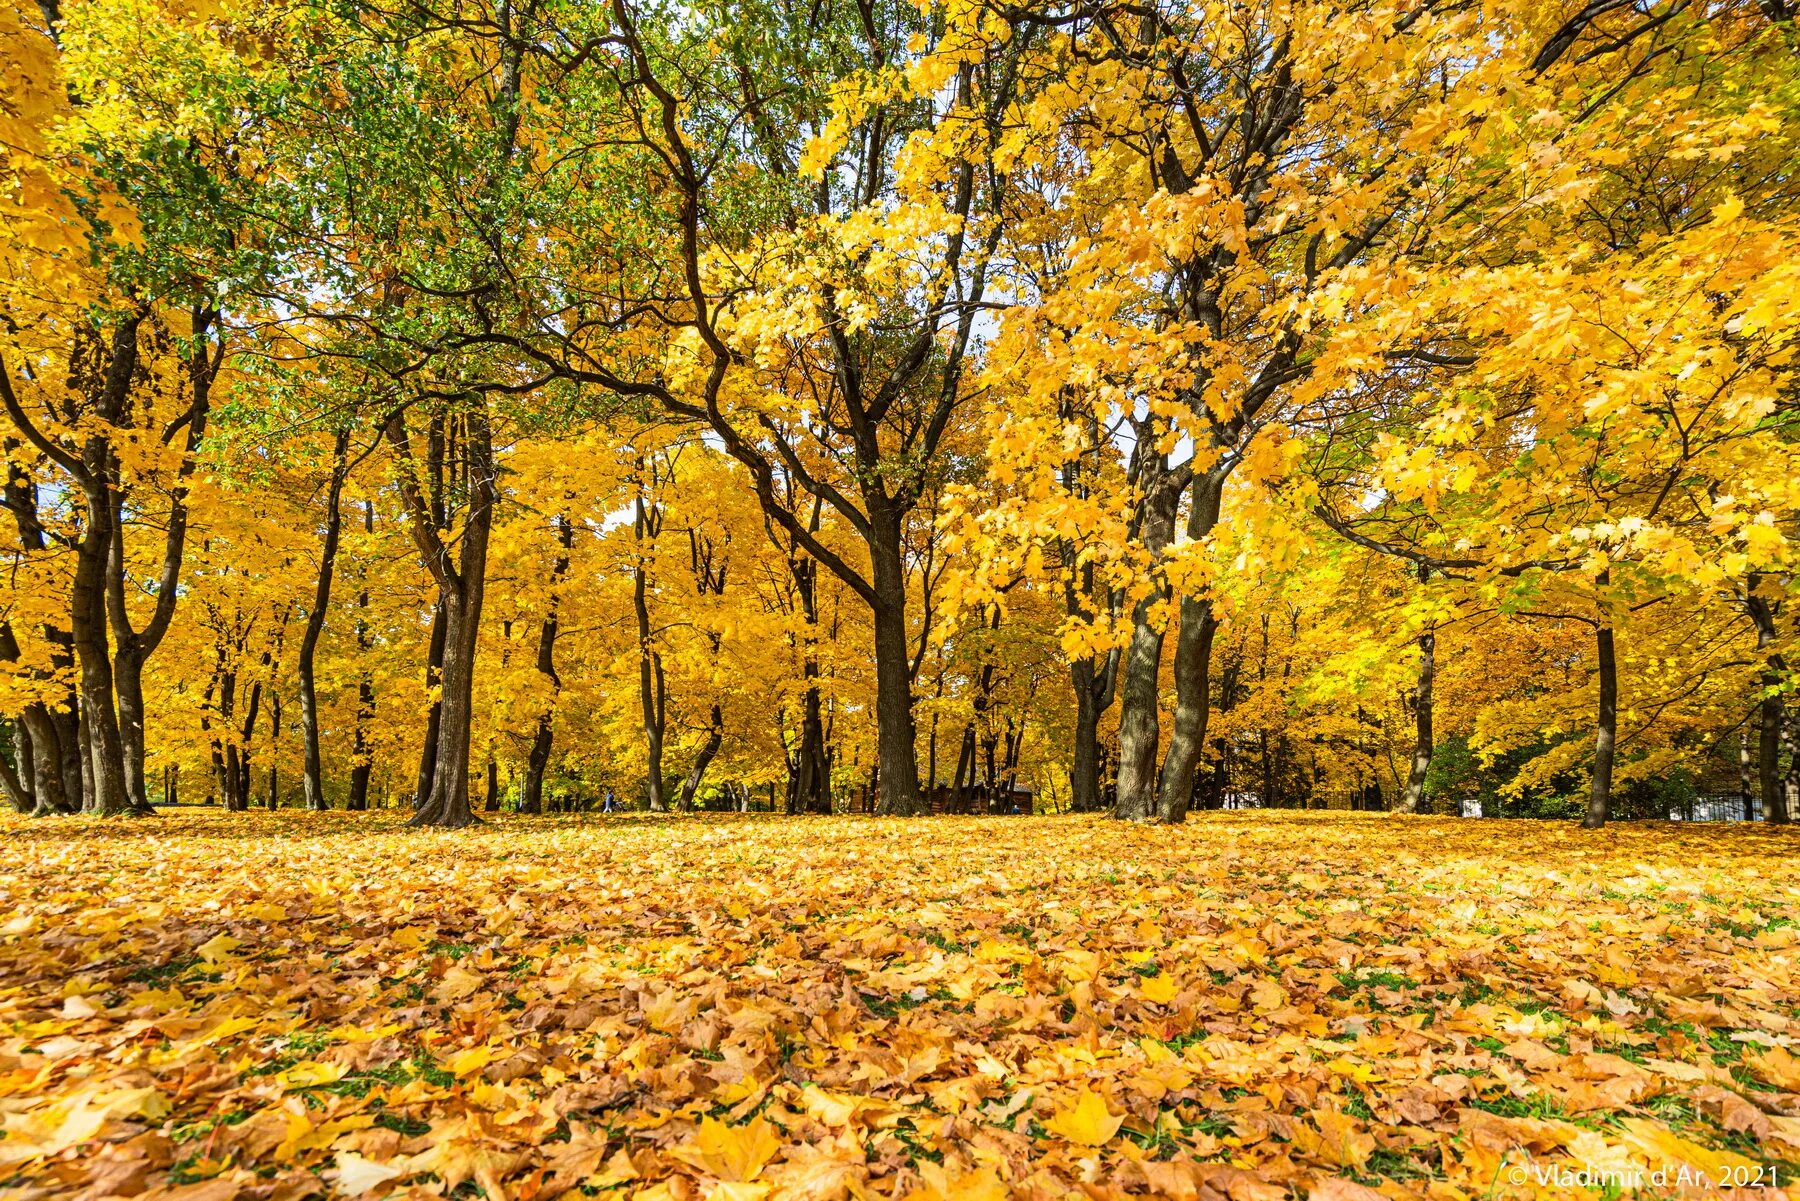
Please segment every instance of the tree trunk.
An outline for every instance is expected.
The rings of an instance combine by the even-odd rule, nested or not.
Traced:
[[[1800,808],[1800,706],[1793,706],[1788,708],[1782,734],[1783,743],[1789,759],[1789,767],[1784,787],[1777,793],[1780,807],[1766,812],[1766,820],[1772,824],[1781,825],[1788,824]]]
[[[499,790],[497,762],[490,751],[486,764],[486,790],[485,811],[491,813],[500,811],[501,805]]]
[[[38,816],[76,812],[76,808],[65,791],[64,756],[57,724],[48,710],[42,704],[34,703],[25,707],[20,719],[29,736],[32,758],[31,770],[34,799],[33,815]]]
[[[80,665],[81,713],[84,728],[84,767],[89,784],[84,789],[87,811],[109,816],[135,812],[124,773],[125,755],[115,703],[113,664],[107,637],[105,585],[106,566],[112,540],[112,508],[108,496],[89,494],[86,508],[88,527],[78,546],[72,591],[71,620],[74,645]]]
[[[442,722],[443,701],[442,696],[444,662],[448,627],[446,604],[440,588],[440,597],[434,608],[426,674],[428,695],[437,692],[430,701],[414,796],[414,809],[422,807],[432,793]]]
[[[1190,803],[1210,715],[1210,659],[1217,624],[1209,597],[1183,596],[1180,603],[1180,621],[1174,670],[1177,696],[1169,746],[1163,763],[1157,805],[1159,819],[1166,823],[1184,822]],[[1195,476],[1186,533],[1190,542],[1198,543],[1209,537],[1219,520],[1224,474],[1216,471]]]
[[[1140,538],[1156,580],[1133,608],[1133,631],[1121,665],[1119,741],[1120,745],[1114,818],[1145,821],[1156,813],[1157,753],[1160,748],[1159,677],[1165,630],[1159,610],[1168,590],[1162,574],[1160,560],[1171,539],[1180,492],[1171,485],[1159,455],[1149,461],[1142,480],[1144,492]]]
[[[117,698],[124,779],[133,811],[141,814],[153,812],[148,802],[144,773],[145,755],[145,709],[142,690],[143,656],[138,648],[122,642],[115,654],[115,690]]]
[[[872,610],[875,647],[877,742],[880,795],[877,813],[889,816],[913,816],[922,812],[912,709],[910,656],[907,631],[905,571],[901,550],[900,516],[880,510],[871,514],[871,581],[876,597]]]
[[[24,811],[39,816],[73,811],[63,785],[64,763],[58,730],[50,711],[39,701],[24,705],[15,724],[15,739],[18,752],[15,762],[23,793],[30,803]],[[22,653],[10,624],[0,620],[0,661],[15,662]]]
[[[51,712],[51,718],[56,730],[58,750],[61,762],[61,777],[67,812],[80,812],[85,808],[86,786],[84,767],[85,759],[82,749],[79,694],[70,690],[63,706]]]
[[[966,725],[959,740],[959,749],[948,812],[961,814],[967,811],[966,789],[972,785],[974,775],[977,739],[973,723]]]
[[[1163,763],[1157,806],[1159,820],[1171,824],[1185,821],[1194,788],[1210,715],[1210,659],[1217,625],[1210,600],[1184,596],[1180,606],[1181,621],[1175,661],[1177,696],[1169,747]]]
[[[831,813],[830,782],[826,757],[821,701],[818,686],[810,682],[804,697],[800,741],[794,765],[793,809],[800,813],[827,814]],[[816,680],[818,672],[817,659],[808,659],[808,681]]]
[[[323,782],[315,676],[315,655],[328,611],[341,532],[341,496],[346,473],[350,430],[346,427],[338,432],[334,442],[332,467],[326,494],[326,522],[313,601],[309,611],[298,653],[297,666],[304,745],[304,799],[308,810],[322,811],[328,808]]]
[[[248,811],[253,775],[251,761],[250,746],[259,713],[263,684],[259,681],[253,683],[250,693],[245,718],[242,729],[242,742],[239,760],[239,770],[236,786],[238,811]],[[263,661],[269,661],[266,652]]]
[[[1608,821],[1616,736],[1617,714],[1617,682],[1614,631],[1610,624],[1601,624],[1596,633],[1599,692],[1596,734],[1596,748],[1589,804],[1582,824],[1583,828],[1598,828]],[[1603,588],[1608,582],[1605,572],[1599,580]]]
[[[191,310],[192,340],[186,361],[191,400],[187,415],[183,455],[171,488],[163,551],[152,614],[141,631],[134,626],[127,602],[124,495],[110,482],[118,473],[96,473],[111,511],[105,566],[105,603],[115,642],[116,691],[122,767],[128,802],[134,813],[154,814],[148,800],[145,776],[145,711],[142,693],[142,674],[145,662],[160,644],[170,624],[179,594],[188,518],[188,480],[209,419],[211,383],[222,359],[212,354],[209,336],[216,314],[206,309]]]
[[[487,535],[486,522],[472,519],[464,531],[460,586],[454,585],[444,594],[445,632],[441,701],[431,774],[431,790],[411,821],[413,825],[460,829],[476,822],[469,794],[469,764],[473,718],[473,684],[478,630],[485,589],[484,567]],[[470,540],[479,540],[482,572],[470,573]]]
[[[1760,678],[1764,694],[1759,705],[1757,780],[1765,821],[1776,825],[1787,824],[1791,817],[1786,786],[1780,775],[1779,762],[1786,723],[1784,719],[1784,700],[1780,690],[1787,664],[1781,654],[1771,649],[1778,637],[1772,606],[1756,590],[1760,581],[1757,575],[1749,576],[1746,608],[1756,629],[1758,648],[1765,655],[1765,666]]]
[[[633,564],[633,600],[639,645],[639,684],[642,724],[646,740],[646,776],[648,805],[651,812],[664,812],[667,808],[663,776],[663,745],[666,715],[666,684],[660,655],[654,648],[647,601],[647,551],[640,549]],[[642,543],[654,536],[661,515],[646,506],[641,494],[637,500],[637,538]]]
[[[352,744],[352,768],[346,810],[363,811],[367,809],[372,760],[367,731],[374,714],[374,697],[371,672],[365,667],[359,679],[358,700]],[[358,619],[355,630],[357,647],[366,664],[372,641],[366,617],[369,604],[366,580],[358,595]],[[374,528],[374,504],[371,500],[365,505],[364,531],[372,535]]]
[[[423,797],[410,825],[459,829],[478,821],[471,808],[469,766],[473,721],[473,690],[481,616],[485,599],[486,569],[497,491],[490,419],[485,400],[476,397],[459,416],[464,445],[456,456],[440,449],[434,426],[430,464],[435,482],[439,466],[455,461],[461,471],[464,499],[462,527],[456,539],[446,538],[449,516],[420,492],[414,470],[411,443],[401,415],[390,420],[386,433],[403,462],[399,483],[409,518],[409,530],[422,561],[438,584],[443,633],[441,691],[429,766],[421,764],[421,778],[429,771],[430,791]],[[454,565],[449,557],[452,544],[458,548]]]
[[[282,708],[281,695],[271,686],[271,731],[270,764],[268,772],[268,788],[266,806],[271,812],[280,808],[278,764],[279,758],[278,742],[281,730]]]
[[[1070,679],[1076,699],[1076,720],[1070,781],[1071,787],[1070,809],[1074,812],[1084,813],[1099,812],[1103,807],[1100,786],[1100,745],[1099,730],[1101,719],[1114,700],[1120,651],[1115,648],[1098,668],[1092,658],[1072,660],[1070,664]]]
[[[568,570],[573,538],[573,526],[565,515],[559,515],[557,522],[561,552],[553,562],[547,611],[541,626],[536,661],[537,671],[548,680],[551,692],[550,703],[540,712],[527,763],[527,771],[518,802],[518,812],[533,815],[542,813],[542,785],[553,747],[554,719],[561,683],[555,664],[554,653],[559,631],[559,595],[555,589]]]
[[[679,807],[682,812],[692,812],[694,805],[694,799],[709,765],[722,745],[723,722],[722,709],[717,703],[711,707],[711,725],[707,741],[703,745],[689,774],[684,782],[679,797]]]
[[[1434,721],[1433,698],[1435,667],[1435,631],[1428,630],[1419,636],[1420,661],[1418,679],[1412,702],[1415,725],[1415,744],[1408,778],[1403,796],[1397,808],[1401,812],[1415,813],[1423,811],[1426,803],[1425,784],[1434,750]]]

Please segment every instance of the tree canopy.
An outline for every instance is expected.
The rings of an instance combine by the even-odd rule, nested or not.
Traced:
[[[1800,75],[1792,13],[1781,4],[1323,3],[660,3],[48,0],[4,13],[0,377],[8,476],[0,709],[13,733],[1,783],[21,811],[144,813],[170,803],[414,807],[420,825],[466,826],[480,809],[583,807],[1093,811],[1177,823],[1194,807],[1343,807],[1568,817],[1689,816],[1719,807],[1781,823],[1800,802],[1800,707],[1794,694]]]

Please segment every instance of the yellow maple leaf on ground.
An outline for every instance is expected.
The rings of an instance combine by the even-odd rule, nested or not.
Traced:
[[[1111,1115],[1102,1097],[1084,1086],[1073,1104],[1062,1107],[1044,1124],[1047,1130],[1069,1141],[1092,1147],[1102,1146],[1113,1138],[1123,1121],[1123,1115]]]
[[[195,952],[209,964],[216,965],[228,957],[230,953],[242,945],[241,941],[222,932],[195,948]]]
[[[760,1117],[742,1126],[732,1126],[716,1118],[703,1118],[695,1138],[668,1152],[674,1157],[726,1182],[748,1182],[754,1180],[780,1149],[781,1144],[767,1120]]]
[[[1763,1052],[1746,1054],[1743,1061],[1759,1078],[1788,1092],[1800,1092],[1800,1060],[1784,1048],[1777,1046]]]
[[[337,1190],[341,1193],[350,1196],[359,1195],[403,1174],[407,1169],[402,1165],[377,1163],[355,1153],[346,1151],[338,1153],[335,1158],[338,1173]]]
[[[1147,1000],[1160,1004],[1166,1004],[1173,1000],[1180,990],[1173,978],[1164,973],[1142,980],[1137,991]]]
[[[1715,1181],[1723,1181],[1727,1172],[1735,1168],[1756,1168],[1754,1161],[1731,1152],[1708,1148],[1677,1135],[1655,1121],[1641,1118],[1622,1118],[1619,1123],[1625,1132],[1625,1142],[1655,1162],[1683,1164],[1699,1170]]]

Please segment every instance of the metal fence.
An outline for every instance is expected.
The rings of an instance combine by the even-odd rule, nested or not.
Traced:
[[[1714,821],[1726,822],[1759,821],[1762,817],[1761,799],[1751,794],[1731,793],[1696,796],[1690,805],[1670,807],[1669,820]]]

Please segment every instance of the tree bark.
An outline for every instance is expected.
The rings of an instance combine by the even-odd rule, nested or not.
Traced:
[[[1769,811],[1765,817],[1771,824],[1782,825],[1788,824],[1800,808],[1800,706],[1793,706],[1788,709],[1782,733],[1782,740],[1789,759],[1789,767],[1784,786],[1779,792],[1780,805],[1778,809]]]
[[[1159,562],[1171,539],[1181,490],[1172,486],[1161,455],[1151,452],[1140,480],[1144,491],[1139,535],[1154,581],[1133,607],[1133,631],[1121,665],[1119,742],[1120,752],[1113,817],[1126,820],[1146,820],[1155,815],[1157,802],[1156,779],[1160,736],[1159,675],[1165,632],[1160,610],[1168,588]]]
[[[440,596],[434,607],[426,670],[427,689],[430,699],[413,803],[416,810],[424,805],[432,793],[442,719],[442,693],[444,660],[448,627],[446,603],[440,585]]]
[[[1177,695],[1169,746],[1163,763],[1157,806],[1159,819],[1166,823],[1184,822],[1190,804],[1210,716],[1210,662],[1216,624],[1210,597],[1183,596],[1180,603],[1180,620],[1174,669]],[[1219,518],[1225,474],[1220,469],[1195,476],[1186,534],[1190,542],[1197,544],[1210,536]]]
[[[871,583],[876,597],[872,610],[875,648],[877,740],[880,794],[877,813],[889,816],[914,816],[922,812],[912,708],[912,676],[907,625],[905,572],[901,547],[901,514],[874,505],[870,518]]]
[[[550,683],[551,701],[540,713],[528,757],[526,776],[519,797],[518,812],[525,814],[542,813],[542,784],[553,748],[554,720],[561,683],[555,664],[554,651],[559,632],[559,595],[556,588],[568,571],[573,540],[573,527],[566,515],[559,515],[556,521],[561,552],[553,562],[547,611],[541,626],[536,659],[536,669]]]
[[[485,599],[485,573],[497,491],[488,414],[482,406],[467,414],[465,421],[465,468],[468,499],[457,565],[451,570],[445,550],[441,561],[445,625],[442,700],[431,793],[412,821],[413,825],[460,828],[477,821],[471,809],[468,772],[473,720],[473,687],[481,616]]]
[[[223,345],[214,353],[210,335],[218,315],[207,308],[190,310],[192,348],[186,360],[190,403],[186,412],[183,452],[170,492],[162,558],[153,610],[142,631],[133,626],[125,594],[126,553],[123,493],[112,483],[103,482],[112,514],[106,562],[106,607],[115,641],[116,694],[123,773],[131,812],[152,815],[145,779],[145,710],[142,691],[142,674],[146,661],[160,644],[169,627],[180,592],[180,579],[188,522],[188,484],[210,415],[210,388],[223,359]]]
[[[34,703],[27,706],[20,717],[29,736],[32,755],[33,815],[40,816],[75,812],[77,807],[72,803],[65,790],[64,761],[59,730],[49,711],[42,704]]]
[[[809,684],[804,696],[800,743],[797,749],[794,767],[795,780],[793,793],[795,810],[802,813],[827,814],[831,812],[830,778],[826,753],[821,698],[817,684],[818,668],[816,657],[809,657],[807,664]]]
[[[679,796],[679,807],[682,812],[691,812],[694,807],[694,800],[708,767],[722,745],[723,723],[722,709],[717,703],[711,707],[711,724],[708,738],[698,754],[694,764],[681,789]]]
[[[1435,628],[1427,628],[1418,638],[1420,660],[1416,687],[1410,700],[1415,722],[1415,744],[1408,778],[1398,810],[1411,813],[1421,812],[1426,805],[1425,784],[1434,750]],[[1421,564],[1418,570],[1418,581],[1422,587],[1429,582],[1429,568]]]
[[[646,741],[646,781],[648,806],[653,813],[667,811],[663,768],[663,744],[666,725],[666,683],[660,655],[653,642],[647,597],[647,584],[649,547],[661,528],[661,507],[648,504],[641,492],[635,497],[634,536],[637,546],[633,562],[633,602],[639,646],[639,685],[642,725]]]
[[[1749,579],[1744,604],[1756,630],[1758,649],[1765,655],[1765,665],[1759,681],[1764,693],[1759,705],[1757,781],[1765,822],[1775,825],[1786,825],[1791,819],[1786,783],[1781,779],[1779,761],[1787,724],[1784,720],[1784,700],[1780,690],[1786,666],[1783,656],[1772,648],[1778,637],[1772,605],[1756,592],[1761,578],[1753,574]]]
[[[1609,816],[1616,736],[1618,691],[1614,631],[1603,608],[1596,636],[1599,696],[1596,729],[1596,747],[1590,797],[1582,828],[1599,828],[1605,824]],[[1597,582],[1603,590],[1610,582],[1609,572],[1602,572]]]
[[[278,761],[278,742],[281,730],[282,706],[280,693],[271,686],[271,734],[270,763],[268,771],[268,787],[266,806],[270,811],[279,810],[280,804]]]
[[[254,681],[251,688],[241,735],[242,739],[236,784],[237,802],[236,808],[240,811],[248,811],[253,775],[251,761],[250,746],[259,713],[263,686],[261,681]],[[266,652],[263,659],[266,665],[270,657]]]
[[[308,810],[323,811],[329,807],[324,788],[315,675],[315,656],[329,607],[341,530],[341,496],[346,474],[350,431],[347,427],[337,432],[334,442],[332,466],[326,492],[326,522],[314,595],[297,655],[297,667],[304,747],[304,799]]]
[[[369,598],[366,579],[357,596],[358,618],[355,629],[356,644],[365,664],[359,679],[358,698],[352,742],[352,767],[346,810],[361,811],[368,809],[368,792],[373,759],[368,740],[368,727],[373,718],[375,701],[371,673],[366,664],[372,641],[367,620]],[[365,503],[364,530],[371,535],[374,529],[374,503],[369,501]]]
[[[1434,729],[1433,693],[1435,670],[1435,631],[1428,630],[1419,636],[1420,661],[1418,679],[1412,700],[1415,729],[1414,749],[1405,790],[1397,809],[1402,812],[1415,813],[1423,811],[1426,805],[1425,785],[1434,750]]]

